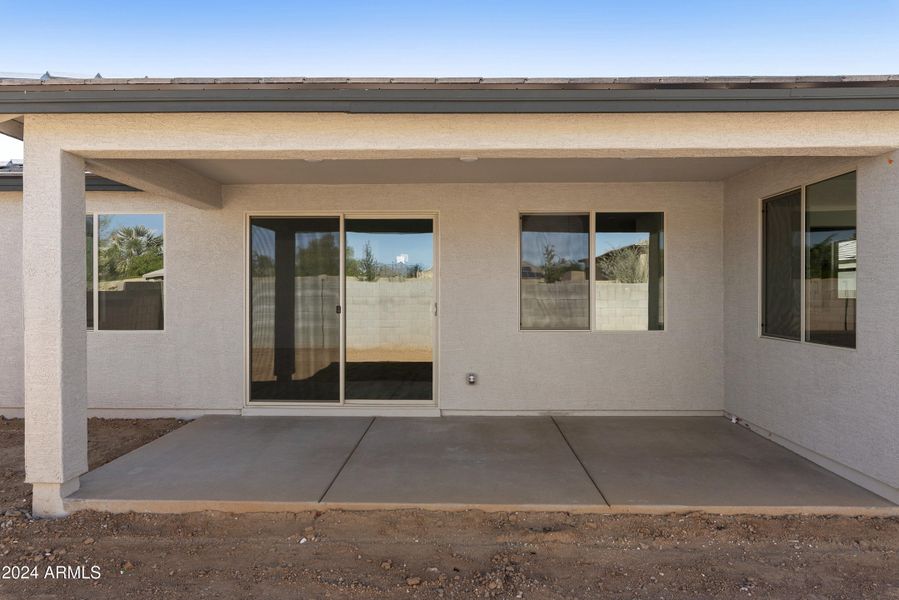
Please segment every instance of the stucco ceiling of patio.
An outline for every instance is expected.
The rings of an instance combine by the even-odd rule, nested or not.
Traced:
[[[719,181],[755,167],[775,157],[653,158],[622,159],[618,158],[479,158],[475,155],[462,155],[458,158],[411,159],[350,159],[318,160],[289,159],[281,160],[249,159],[185,159],[172,161],[205,177],[225,185],[256,184],[305,184],[474,183],[651,182],[686,181]]]

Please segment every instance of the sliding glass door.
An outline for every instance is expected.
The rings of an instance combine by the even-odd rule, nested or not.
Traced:
[[[398,219],[352,218],[345,221],[346,255],[346,373],[345,396],[347,400],[431,400],[433,396],[433,328],[434,300],[433,221],[429,219]]]
[[[436,293],[433,218],[384,218],[327,216],[323,217],[251,217],[250,222],[249,298],[250,306],[249,340],[250,402],[284,402],[341,403],[432,401]]]
[[[340,402],[340,256],[340,218],[252,218],[250,235],[250,344],[251,399],[263,401],[307,401]]]

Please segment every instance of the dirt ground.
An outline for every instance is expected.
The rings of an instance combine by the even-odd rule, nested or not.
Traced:
[[[490,598],[672,598],[899,599],[899,519],[878,518],[721,516],[698,514],[665,516],[399,511],[235,515],[222,513],[159,515],[79,513],[62,520],[33,520],[22,510],[28,498],[22,479],[22,422],[0,421],[0,487],[0,568],[0,583],[0,598],[64,599],[177,598]],[[90,421],[91,466],[99,465],[178,426],[178,421]]]
[[[88,460],[90,469],[94,469],[108,462],[176,429],[186,422],[175,419],[146,419],[142,420],[106,419],[91,418],[88,422]],[[31,486],[24,483],[24,419],[5,419],[0,416],[0,513],[11,508],[29,510],[31,503]]]

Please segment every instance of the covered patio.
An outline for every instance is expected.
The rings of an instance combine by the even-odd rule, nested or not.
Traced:
[[[0,414],[25,415],[26,480],[33,485],[34,514],[56,517],[72,510],[280,510],[315,507],[403,507],[618,511],[891,512],[897,503],[895,370],[882,367],[895,352],[896,267],[899,114],[894,79],[781,81],[540,81],[92,80],[58,83],[0,81],[0,123],[26,140],[23,188],[0,208],[12,234],[5,244],[8,315],[0,316],[0,334],[13,359],[1,373]],[[806,189],[842,176],[821,228],[864,237],[870,259],[841,239],[845,273],[800,273],[799,245],[793,244],[770,272],[786,273],[777,306],[798,329],[792,338],[766,334],[762,201],[792,191],[798,215]],[[87,472],[87,417],[201,419],[94,472]],[[115,215],[152,219],[160,263],[139,272],[101,276],[102,225]],[[826,326],[852,332],[852,343],[837,347],[811,339],[800,288],[826,276],[842,312]],[[154,325],[108,326],[113,281],[156,293]],[[131,189],[100,194],[85,190],[85,171]],[[421,236],[419,245],[370,247],[389,237]],[[628,257],[640,276],[611,272]],[[606,249],[600,241],[621,234],[626,241]]]
[[[352,509],[420,508],[432,509],[545,510],[645,513],[700,510],[725,513],[899,514],[897,506],[725,418],[715,417],[464,417],[422,418],[362,417],[262,417],[206,416],[81,477],[81,489],[65,500],[66,511],[87,510],[165,512],[208,510],[255,512],[341,508]]]

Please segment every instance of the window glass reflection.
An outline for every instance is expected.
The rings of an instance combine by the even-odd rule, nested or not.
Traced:
[[[156,214],[128,214],[106,215],[100,214],[98,218],[98,328],[102,330],[161,330],[164,326],[163,303],[164,261],[163,250],[163,216]]]
[[[94,223],[93,215],[87,215],[85,219],[86,265],[86,320],[88,329],[94,329],[94,308],[93,303],[94,295],[93,276],[94,272],[93,263]]]
[[[589,328],[589,215],[530,214],[521,216],[520,301],[520,327],[526,330],[576,330]]]
[[[339,255],[339,218],[252,218],[251,223],[251,263],[250,267],[251,331],[251,399],[266,401],[296,401],[337,402],[340,398],[339,316],[337,310],[340,300]]]
[[[391,219],[346,219],[346,369],[345,396],[347,400],[431,400],[433,396],[433,309],[435,296],[433,232],[433,219],[395,218]]]
[[[856,308],[857,296],[856,273],[857,250],[856,207],[856,174],[852,172],[806,187],[806,341],[852,348],[856,346]]]
[[[664,304],[663,299],[664,263],[663,214],[656,212],[639,213],[596,213],[595,262],[595,276],[596,330],[660,330],[664,328]]]

